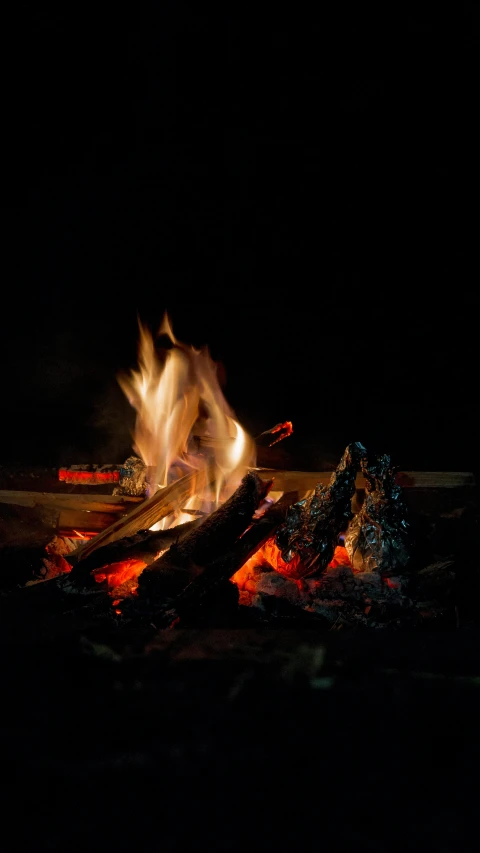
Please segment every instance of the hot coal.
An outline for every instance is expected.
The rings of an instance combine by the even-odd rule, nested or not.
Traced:
[[[88,585],[94,583],[94,570],[113,564],[134,559],[149,565],[154,562],[160,552],[168,549],[201,524],[203,518],[198,518],[191,521],[166,530],[154,531],[142,530],[135,534],[110,543],[96,550],[75,565],[71,574],[71,582],[81,585]],[[70,561],[68,554],[65,558]],[[73,556],[71,562],[75,562]]]

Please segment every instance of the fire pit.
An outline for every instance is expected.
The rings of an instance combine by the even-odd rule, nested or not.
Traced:
[[[478,518],[473,475],[466,473],[398,472],[388,454],[374,455],[359,442],[350,443],[333,472],[307,472],[277,469],[268,464],[271,450],[294,431],[291,422],[282,422],[253,439],[243,429],[225,400],[209,350],[196,350],[176,340],[167,316],[161,328],[161,345],[141,326],[138,369],[120,377],[120,384],[137,413],[132,456],[122,463],[99,466],[74,465],[57,471],[60,493],[4,489],[0,497],[5,506],[50,512],[50,534],[40,561],[18,580],[27,585],[15,591],[17,600],[54,600],[57,612],[82,612],[95,619],[111,621],[119,631],[140,622],[156,629],[183,626],[307,624],[319,629],[423,627],[434,624],[453,625],[470,616],[462,601],[462,579],[469,570],[465,547]],[[7,547],[3,559],[13,558]]]

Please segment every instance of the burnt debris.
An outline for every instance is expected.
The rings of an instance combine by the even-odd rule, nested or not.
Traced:
[[[356,476],[361,460],[366,454],[366,449],[359,441],[348,445],[336,470],[332,475],[328,485],[317,484],[313,496],[298,502],[289,509],[285,523],[276,533],[276,543],[280,549],[283,560],[292,566],[291,577],[304,578],[324,571],[332,558],[339,534],[345,530],[352,517],[351,501],[355,491]]]
[[[361,460],[361,468],[366,481],[366,494],[363,506],[350,523],[345,539],[345,546],[354,569],[364,572],[387,572],[395,573],[405,568],[409,561],[411,550],[411,529],[407,514],[407,508],[404,502],[401,487],[395,482],[396,470],[392,464],[390,455],[384,454],[369,462],[365,455]]]
[[[130,456],[120,468],[118,486],[115,487],[113,494],[144,497],[147,492],[147,481],[146,479],[147,469],[143,461],[138,456]]]

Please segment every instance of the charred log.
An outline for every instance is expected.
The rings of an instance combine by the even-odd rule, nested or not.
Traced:
[[[166,530],[154,531],[144,530],[103,546],[99,548],[74,566],[70,576],[71,583],[86,587],[95,584],[94,571],[105,566],[122,561],[134,560],[143,561],[147,566],[154,562],[160,551],[164,551],[180,541],[202,523],[203,519],[199,518]],[[65,555],[68,562],[71,555]]]
[[[192,493],[204,489],[207,479],[206,471],[200,470],[186,475],[163,489],[158,490],[154,495],[132,510],[126,518],[117,521],[71,555],[75,561],[84,560],[90,554],[102,546],[134,534],[141,530],[152,527],[157,522],[174,512],[182,508]]]
[[[251,526],[229,551],[217,559],[182,592],[175,603],[175,607],[179,616],[183,618],[199,608],[211,607],[222,587],[265,543],[269,539],[284,520],[288,509],[292,502],[292,494],[287,494],[268,510],[263,517],[254,522]]]
[[[287,511],[296,495],[291,493],[284,496],[259,519],[254,520],[246,532],[224,553],[211,563],[200,573],[177,595],[175,599],[167,604],[166,613],[163,617],[169,624],[178,617],[182,623],[193,621],[196,625],[209,620],[213,615],[217,625],[219,611],[238,607],[238,588],[229,580],[265,543],[275,532],[285,519]],[[156,596],[160,590],[159,584],[154,590],[150,587],[148,591]],[[168,581],[163,581],[163,592],[167,591]],[[149,572],[146,570],[141,577]]]
[[[188,572],[190,581],[196,575],[230,549],[250,524],[254,513],[266,495],[270,487],[270,483],[265,483],[252,471],[245,475],[240,485],[230,498],[182,540],[172,545],[168,551],[141,573],[139,580],[139,589],[154,595],[157,588],[162,595],[165,587],[162,575],[165,571],[174,572],[181,569]]]
[[[351,503],[355,490],[356,476],[360,461],[367,451],[359,441],[347,447],[336,470],[332,475],[327,486],[317,483],[313,497],[297,502],[288,512],[286,520],[276,535],[276,542],[281,551],[282,559],[288,568],[284,572],[292,577],[303,578],[319,573],[325,570],[332,558],[339,534],[347,528],[348,523],[352,517]]]

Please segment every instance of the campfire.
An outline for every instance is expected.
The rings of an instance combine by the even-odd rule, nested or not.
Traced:
[[[83,489],[82,494],[44,495],[43,503],[62,507],[54,537],[47,543],[40,576],[29,585],[53,580],[65,595],[101,593],[115,618],[126,620],[139,613],[148,613],[159,627],[213,619],[254,618],[267,623],[271,618],[313,619],[327,625],[381,626],[416,622],[426,610],[424,593],[411,591],[428,577],[441,575],[442,583],[451,576],[452,554],[440,559],[432,550],[430,566],[419,566],[418,516],[406,495],[433,490],[472,487],[473,477],[464,473],[398,472],[388,454],[374,454],[358,441],[347,446],[335,470],[326,473],[278,470],[269,465],[273,447],[293,434],[291,421],[282,422],[252,438],[242,426],[224,397],[216,366],[207,348],[196,349],[177,340],[166,315],[156,340],[141,324],[138,367],[118,380],[136,415],[131,456],[121,464],[100,467],[76,465],[60,469],[57,479],[67,487]]]

